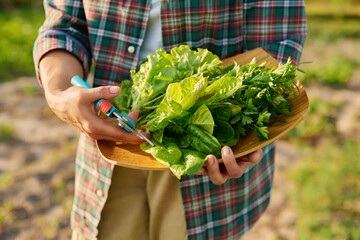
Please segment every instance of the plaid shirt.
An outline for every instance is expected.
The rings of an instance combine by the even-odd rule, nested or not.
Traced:
[[[168,51],[172,48],[181,44],[188,44],[192,49],[205,48],[224,58],[258,47],[265,49],[278,60],[283,62],[290,56],[295,64],[299,61],[306,35],[306,20],[303,0],[198,0],[162,0],[161,5],[161,22],[164,48]],[[112,1],[104,0],[44,0],[46,20],[40,31],[34,47],[34,57],[37,74],[39,60],[48,52],[55,49],[64,49],[75,55],[82,63],[86,76],[92,62],[94,66],[94,86],[99,86],[117,83],[124,79],[129,79],[130,71],[138,66],[139,52],[144,38],[151,5],[151,0]],[[222,186],[213,185],[208,176],[184,176],[181,181],[181,188],[187,223],[188,239],[237,239],[252,226],[265,210],[269,202],[274,166],[274,147],[271,145],[264,148],[263,159],[257,164],[250,167],[241,178],[229,180]],[[71,221],[73,227],[90,239],[95,239],[102,209],[105,204],[111,180],[113,166],[101,159],[93,140],[81,135],[76,162],[76,176],[75,195]]]

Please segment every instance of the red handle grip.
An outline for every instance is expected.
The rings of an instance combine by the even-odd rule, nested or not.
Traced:
[[[98,108],[103,112],[106,114],[111,110],[112,106],[108,101],[104,100],[100,101],[98,104]]]

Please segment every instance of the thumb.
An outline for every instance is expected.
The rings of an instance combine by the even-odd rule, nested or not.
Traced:
[[[110,99],[115,97],[119,95],[120,91],[120,87],[118,86],[101,86],[103,87],[98,87],[90,89],[89,90],[90,92],[89,96],[92,101],[94,101],[98,100],[102,98],[106,99]]]

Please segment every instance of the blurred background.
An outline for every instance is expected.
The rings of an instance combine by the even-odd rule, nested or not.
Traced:
[[[277,142],[276,165],[274,187],[270,205],[266,213],[242,239],[248,240],[259,239],[265,240],[296,239],[360,239],[360,63],[360,0],[355,0],[306,0],[309,32],[303,53],[301,69],[307,73],[299,75],[299,79],[305,87],[310,101],[310,109],[308,117],[296,128]],[[70,239],[69,217],[71,209],[74,185],[74,158],[77,142],[77,131],[56,118],[47,106],[42,91],[35,78],[32,57],[32,49],[38,30],[44,18],[41,0],[1,0],[0,5],[0,114],[0,239]]]

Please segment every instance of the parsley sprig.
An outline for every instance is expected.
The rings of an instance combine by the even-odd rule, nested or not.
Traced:
[[[231,117],[230,123],[239,133],[241,137],[253,130],[260,140],[267,140],[269,132],[267,126],[278,120],[283,121],[282,115],[291,115],[291,110],[292,104],[289,97],[291,95],[296,97],[299,90],[296,85],[296,79],[297,67],[293,65],[290,58],[285,64],[279,64],[278,68],[267,69],[265,65],[257,65],[255,58],[251,63],[242,66],[235,64],[230,68],[223,70],[227,72],[222,77],[228,75],[243,79],[242,86],[232,97],[224,101],[240,107],[242,110]]]

